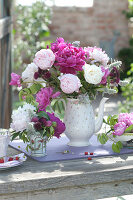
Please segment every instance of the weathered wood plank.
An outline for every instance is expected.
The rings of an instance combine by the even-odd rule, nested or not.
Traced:
[[[0,39],[1,39],[9,33],[11,32],[11,17],[6,17],[2,19],[0,19]]]
[[[0,18],[4,17],[3,16],[3,0],[0,0]]]
[[[33,160],[29,159],[21,167],[15,168],[11,170],[0,172],[0,195],[7,193],[7,187],[8,189],[8,193],[14,193],[29,192],[45,190],[53,190],[67,188],[68,190],[73,187],[96,187],[96,185],[107,184],[113,185],[125,182],[132,187],[133,183],[133,156],[130,154],[126,155],[121,155],[116,157],[94,158],[91,162],[86,159],[73,160],[57,162],[43,163],[37,162]],[[9,149],[10,153],[11,155],[11,149]]]
[[[11,199],[17,200],[21,199],[30,200],[50,200],[82,200],[96,200],[109,197],[114,197],[126,195],[132,195],[133,187],[133,156],[130,154],[126,155],[123,155],[112,157],[93,158],[90,162],[85,159],[62,161],[60,162],[44,163],[37,162],[28,158],[28,160],[21,166],[17,168],[13,168],[10,170],[0,172],[0,199],[3,200],[13,200]],[[17,154],[16,150],[9,148],[10,155]]]
[[[3,57],[3,64],[2,62],[3,68],[2,80],[3,84],[2,87],[2,91],[1,95],[2,93],[1,102],[2,100],[1,114],[2,118],[1,123],[1,127],[8,128],[9,128],[10,117],[11,111],[11,107],[10,103],[11,99],[10,93],[9,93],[11,88],[9,86],[10,69],[10,65],[11,55],[10,57],[11,51],[11,40],[10,42],[11,38],[9,33],[3,40],[3,55],[6,55],[4,56]]]
[[[1,96],[2,92],[2,60],[1,58],[0,60],[0,110],[2,106],[2,94]],[[1,51],[2,47],[1,40],[0,41],[0,59],[1,57],[2,53],[1,54],[2,49]],[[1,123],[1,119],[2,121],[1,117],[1,109],[0,111],[0,125]]]

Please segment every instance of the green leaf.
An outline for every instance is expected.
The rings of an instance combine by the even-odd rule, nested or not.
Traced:
[[[46,112],[42,111],[41,111],[37,113],[38,117],[41,117],[39,118],[43,117],[47,119],[48,120],[50,120],[50,118]]]
[[[115,120],[116,119],[117,120],[118,119],[118,115],[114,115],[111,117]]]
[[[124,148],[123,147],[122,143],[120,142],[122,141],[118,141],[117,144],[118,144],[120,149]]]
[[[21,101],[25,101],[23,99],[24,93],[22,89],[19,93],[19,100]]]
[[[103,117],[103,123],[107,123],[105,119]]]
[[[11,140],[12,141],[17,137],[19,136],[19,132],[14,132],[16,133],[13,133]]]
[[[54,129],[51,125],[50,130],[50,134],[53,135],[54,133]]]
[[[29,88],[32,94],[36,94],[39,90],[40,92],[40,90],[42,87],[40,83],[35,83]]]
[[[112,150],[117,153],[120,153],[120,149],[119,144],[115,143],[117,144],[113,143],[112,146]]]
[[[24,88],[23,91],[27,94],[31,94],[31,92],[29,88]]]
[[[98,137],[97,137],[99,141],[101,144],[105,144],[108,140],[108,136],[104,133],[100,134],[98,134]]]
[[[125,132],[130,133],[133,129],[133,123],[132,125],[128,127],[125,131]]]
[[[32,103],[34,101],[34,97],[31,95],[27,95],[26,98],[26,102],[28,103]]]

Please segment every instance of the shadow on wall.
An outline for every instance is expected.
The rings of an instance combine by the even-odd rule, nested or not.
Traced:
[[[53,6],[53,10],[52,23],[50,26],[51,34],[51,39],[54,40],[58,37],[63,37],[65,40],[70,41],[80,40],[82,46],[99,46],[106,50],[110,57],[114,58],[119,50],[124,47],[128,46],[129,33],[128,28],[128,23],[122,11],[128,9],[128,0],[118,0],[116,1],[112,0],[108,1],[104,0],[94,0],[92,4],[85,7],[80,7],[75,5],[71,6],[58,6]]]

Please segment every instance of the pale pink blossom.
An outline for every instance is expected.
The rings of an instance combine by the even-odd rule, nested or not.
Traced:
[[[126,128],[127,128],[125,123],[123,122],[119,122],[114,125],[114,130],[113,135],[118,135],[119,136],[123,134]]]
[[[34,62],[40,69],[45,70],[49,68],[51,68],[54,63],[55,59],[55,56],[53,52],[51,51],[53,50],[47,49],[42,49],[35,54]]]
[[[133,123],[133,121],[132,114],[124,113],[120,113],[118,117],[118,122],[123,122],[128,126],[132,125]],[[132,122],[131,120],[132,118]]]
[[[76,75],[70,74],[64,74],[66,75],[61,75],[63,76],[59,77],[60,81],[60,86],[63,92],[67,94],[70,94],[74,92],[78,92],[80,87],[82,86],[80,80]]]

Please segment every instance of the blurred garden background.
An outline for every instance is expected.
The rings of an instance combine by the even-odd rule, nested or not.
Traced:
[[[123,63],[121,73],[121,79],[128,79],[129,83],[126,87],[119,88],[120,100],[123,95],[125,100],[120,106],[120,110],[123,112],[127,112],[133,108],[133,0],[109,0],[111,1],[103,0],[39,0],[30,0],[26,1],[20,0],[14,0],[12,8],[12,20],[13,24],[12,29],[12,71],[21,75],[22,70],[32,61],[35,54],[39,49],[45,48],[58,37],[63,37],[67,41],[71,42],[76,41],[80,41],[82,46],[95,46],[103,48],[110,57],[115,60],[120,59]],[[20,104],[18,97],[18,91],[13,87],[12,103],[13,109],[16,109]]]

